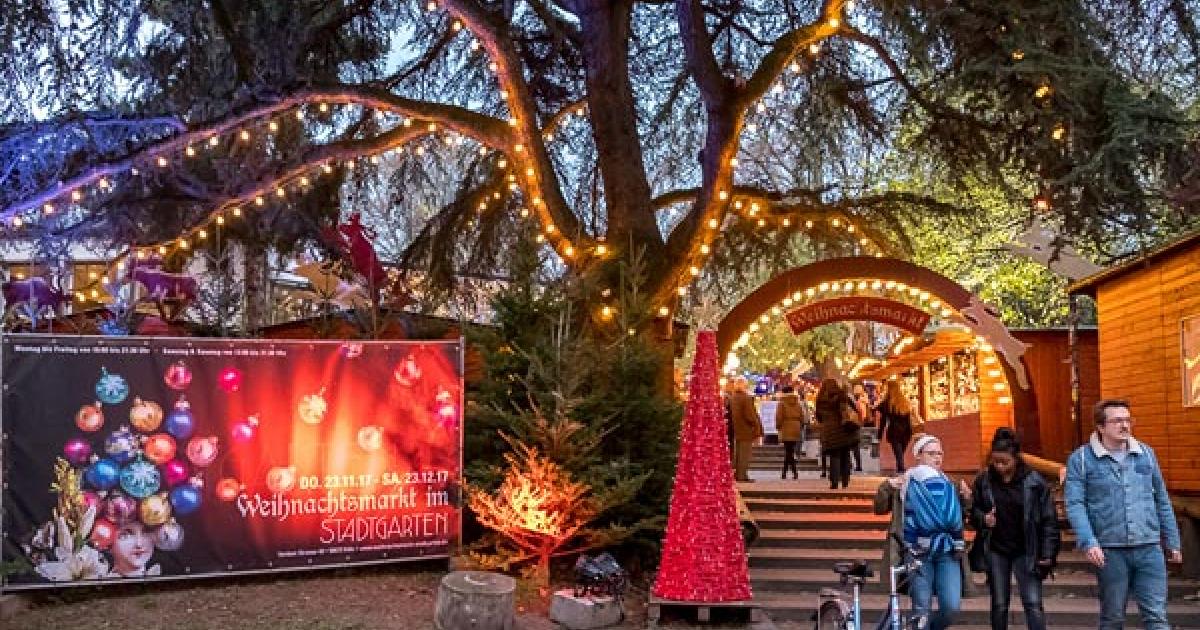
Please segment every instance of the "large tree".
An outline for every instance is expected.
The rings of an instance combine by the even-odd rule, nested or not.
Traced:
[[[0,111],[16,112],[0,137],[0,219],[24,229],[95,234],[121,224],[139,246],[165,241],[186,249],[199,227],[238,208],[277,218],[311,198],[324,168],[353,190],[391,159],[404,164],[400,190],[421,186],[420,172],[445,167],[430,154],[452,155],[459,186],[395,196],[392,205],[435,205],[429,221],[406,241],[405,261],[444,279],[473,267],[491,269],[530,218],[567,269],[593,279],[584,298],[596,306],[613,294],[622,265],[636,257],[646,299],[630,322],[636,326],[673,311],[716,249],[737,265],[736,247],[753,242],[758,253],[801,233],[820,255],[901,252],[905,225],[925,215],[977,210],[925,192],[887,185],[898,152],[951,181],[982,180],[1076,234],[1146,233],[1182,227],[1194,216],[1194,195],[1173,194],[1190,174],[1199,40],[1193,5],[1175,0],[964,0],[849,2],[845,0],[367,0],[235,3],[227,1],[1,0],[0,80],[22,89],[0,93]],[[185,82],[192,87],[183,98],[172,90]]]

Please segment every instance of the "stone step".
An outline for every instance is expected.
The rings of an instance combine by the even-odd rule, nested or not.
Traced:
[[[832,490],[828,488],[828,482],[821,478],[810,484],[790,482],[786,483],[775,482],[765,483],[739,484],[738,489],[744,500],[759,499],[814,499],[818,500],[847,499],[873,500],[878,482],[870,489],[855,487],[862,482],[855,483],[856,478],[852,477],[850,488]],[[799,480],[803,482],[813,480]]]
[[[748,498],[744,500],[751,512],[800,513],[824,512],[851,513],[871,513],[874,509],[871,501],[861,499],[778,499]]]
[[[882,531],[862,530],[842,530],[816,529],[802,530],[780,529],[763,529],[754,549],[767,548],[811,549],[843,550],[848,549],[883,549],[884,539]]]
[[[882,540],[872,545],[865,544],[861,547],[843,547],[833,548],[826,546],[800,547],[776,546],[770,536],[766,536],[755,546],[748,549],[749,565],[752,571],[758,568],[773,568],[777,569],[796,568],[814,568],[827,569],[838,561],[855,559],[868,561],[877,571],[882,561]],[[1056,574],[1071,572],[1086,573],[1090,572],[1090,565],[1083,553],[1075,550],[1064,550],[1059,554]]]
[[[832,561],[824,568],[783,569],[771,568],[754,568],[750,575],[752,586],[756,594],[817,592],[822,588],[829,587],[840,588],[838,577],[832,572]],[[1063,571],[1043,583],[1043,591],[1046,597],[1094,598],[1099,596],[1094,573]],[[1200,587],[1196,581],[1176,578],[1170,578],[1168,584],[1168,596],[1172,599],[1180,599],[1187,595],[1194,595]],[[880,573],[878,562],[871,564],[876,576],[867,581],[864,588],[866,593],[887,593],[886,576]],[[983,574],[972,574],[977,593],[986,594],[988,589]]]
[[[811,513],[775,512],[753,512],[754,520],[760,529],[819,530],[866,530],[875,531],[881,540],[890,523],[890,515],[877,515],[869,513],[842,513],[820,512]]]
[[[1044,599],[1048,627],[1059,629],[1073,626],[1094,628],[1098,615],[1098,603],[1094,598],[1055,598]],[[755,592],[755,599],[774,621],[811,621],[818,601],[815,593],[789,593]],[[987,627],[989,623],[990,605],[989,597],[985,596],[964,599],[957,620],[956,628],[973,625]],[[1200,628],[1200,603],[1172,601],[1168,605],[1169,622],[1176,628]],[[871,624],[863,627],[872,627],[886,609],[888,601],[887,594],[867,593],[860,598],[864,619]],[[1020,608],[1019,599],[1014,599],[1010,614],[1010,622],[1023,625],[1023,612]],[[1131,602],[1127,609],[1129,625],[1141,623],[1135,605]],[[907,598],[903,598],[903,603],[907,607]]]

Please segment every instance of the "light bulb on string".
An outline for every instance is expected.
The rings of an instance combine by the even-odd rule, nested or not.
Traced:
[[[250,139],[250,135],[248,131],[246,130],[242,130],[239,134],[240,139],[243,141],[249,141]]]
[[[242,214],[242,209],[239,207],[235,207],[231,210],[231,214],[235,217],[240,217]]]
[[[197,154],[193,146],[189,145],[185,148],[185,154],[189,157],[193,157]]]

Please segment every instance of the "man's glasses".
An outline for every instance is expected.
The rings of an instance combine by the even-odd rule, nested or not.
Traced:
[[[1105,422],[1107,424],[1114,424],[1127,423],[1131,425],[1135,424],[1135,419],[1131,417],[1126,417],[1124,418],[1114,418],[1106,419]]]

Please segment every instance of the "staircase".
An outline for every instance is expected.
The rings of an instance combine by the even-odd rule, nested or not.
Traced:
[[[772,475],[755,483],[739,484],[740,493],[762,532],[760,538],[749,550],[749,568],[754,595],[774,621],[808,621],[815,610],[819,588],[839,586],[831,568],[836,560],[865,559],[878,576],[866,585],[862,600],[864,619],[873,625],[887,607],[887,585],[879,578],[883,544],[890,517],[872,513],[872,497],[882,478],[854,476],[849,489],[830,491],[825,480],[802,474],[808,479],[780,481]],[[1044,603],[1049,628],[1095,627],[1098,614],[1095,580],[1082,553],[1075,550],[1073,533],[1065,530],[1063,547],[1055,577],[1044,583]],[[1169,619],[1178,628],[1200,628],[1200,603],[1194,600],[1200,589],[1200,582],[1171,577],[1169,584]],[[964,598],[956,628],[989,627],[989,596],[981,575],[975,575],[974,594]],[[1023,627],[1023,614],[1014,585],[1009,627]],[[1137,607],[1130,603],[1130,627],[1138,622]]]
[[[754,446],[750,465],[750,470],[754,471],[773,472],[777,478],[782,470],[784,459],[784,448],[779,444]],[[797,469],[801,471],[812,471],[819,470],[819,460],[815,457],[803,457],[797,451]],[[814,443],[810,443],[810,452],[815,455],[817,450]]]

